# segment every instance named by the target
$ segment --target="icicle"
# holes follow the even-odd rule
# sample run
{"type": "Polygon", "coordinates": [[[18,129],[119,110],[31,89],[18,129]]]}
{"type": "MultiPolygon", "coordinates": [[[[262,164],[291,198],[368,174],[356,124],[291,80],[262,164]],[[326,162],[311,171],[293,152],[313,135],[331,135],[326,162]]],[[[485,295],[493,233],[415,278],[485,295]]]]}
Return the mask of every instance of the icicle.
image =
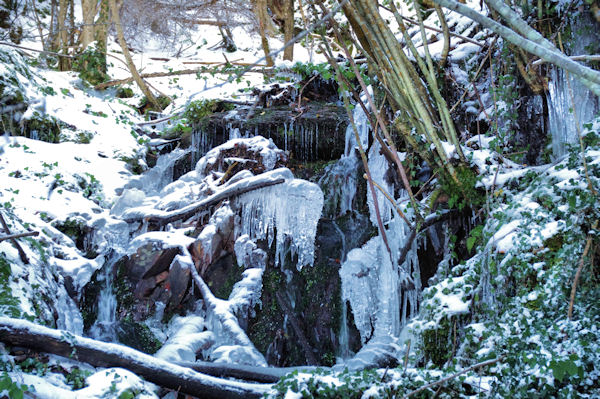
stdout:
{"type": "Polygon", "coordinates": [[[299,179],[293,179],[288,170],[289,180],[284,183],[241,195],[238,200],[242,207],[242,229],[241,234],[247,234],[252,240],[261,239],[267,239],[269,247],[276,238],[276,264],[283,266],[288,249],[292,257],[298,256],[297,266],[298,270],[307,265],[312,265],[314,260],[314,243],[317,224],[320,217],[323,205],[323,195],[318,185],[299,179]]]}
{"type": "MultiPolygon", "coordinates": [[[[578,140],[577,128],[581,129],[583,125],[592,119],[600,110],[600,99],[596,96],[579,81],[571,76],[567,79],[564,70],[553,67],[550,74],[548,102],[549,114],[549,129],[552,135],[552,145],[554,157],[559,158],[567,153],[566,144],[575,144],[578,140]],[[575,122],[575,111],[579,123],[575,122]],[[575,105],[576,110],[572,110],[575,105]],[[572,90],[572,98],[570,91],[572,90]]],[[[597,36],[590,34],[579,34],[575,33],[576,37],[571,44],[570,53],[574,55],[587,54],[586,48],[597,41],[597,36]]],[[[589,23],[578,21],[572,27],[572,32],[587,31],[591,28],[589,23]]]]}
{"type": "MultiPolygon", "coordinates": [[[[394,191],[392,186],[388,184],[385,178],[385,175],[388,169],[388,162],[384,155],[380,153],[381,147],[378,141],[375,141],[371,147],[368,156],[369,167],[372,180],[385,190],[388,194],[392,195],[394,191]]],[[[376,197],[378,202],[380,214],[383,223],[387,223],[391,218],[392,205],[381,191],[381,190],[376,187],[376,197]]],[[[370,213],[370,219],[373,224],[377,226],[377,219],[372,194],[369,186],[367,186],[367,201],[370,213]]]]}

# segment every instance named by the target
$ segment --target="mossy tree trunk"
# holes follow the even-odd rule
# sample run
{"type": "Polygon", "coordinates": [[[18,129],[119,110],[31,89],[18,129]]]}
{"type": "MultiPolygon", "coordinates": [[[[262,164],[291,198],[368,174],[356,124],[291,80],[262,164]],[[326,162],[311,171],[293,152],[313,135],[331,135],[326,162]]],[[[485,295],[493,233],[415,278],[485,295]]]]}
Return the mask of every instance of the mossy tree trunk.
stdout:
{"type": "MultiPolygon", "coordinates": [[[[284,43],[287,44],[293,39],[294,35],[294,0],[284,0],[284,43]]],[[[289,46],[284,49],[283,60],[293,60],[293,52],[294,46],[292,42],[289,46]]]]}

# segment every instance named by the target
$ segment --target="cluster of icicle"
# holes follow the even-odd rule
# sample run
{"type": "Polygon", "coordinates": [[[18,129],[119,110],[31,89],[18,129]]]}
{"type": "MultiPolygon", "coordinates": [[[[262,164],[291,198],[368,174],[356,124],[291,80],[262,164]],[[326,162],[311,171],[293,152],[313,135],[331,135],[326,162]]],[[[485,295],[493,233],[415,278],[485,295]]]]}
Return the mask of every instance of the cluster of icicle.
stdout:
{"type": "Polygon", "coordinates": [[[323,194],[316,184],[300,179],[294,179],[292,173],[287,169],[280,169],[280,175],[287,180],[283,183],[244,194],[237,200],[242,209],[241,234],[246,234],[253,240],[267,240],[270,247],[276,241],[276,265],[284,266],[286,258],[297,259],[296,265],[299,271],[303,266],[312,265],[314,260],[314,245],[317,226],[323,205],[323,194]]]}
{"type": "MultiPolygon", "coordinates": [[[[380,235],[372,238],[360,248],[351,249],[339,272],[342,282],[342,300],[350,303],[354,317],[355,324],[359,332],[363,343],[378,337],[398,337],[402,327],[417,309],[418,295],[421,289],[416,241],[412,244],[402,264],[398,264],[400,253],[410,234],[410,227],[399,216],[392,205],[380,190],[376,190],[376,196],[390,249],[389,253],[380,235]]],[[[368,162],[372,179],[389,194],[394,195],[393,187],[384,179],[389,166],[387,161],[380,151],[380,143],[374,142],[369,151],[368,162]]],[[[369,127],[367,118],[362,108],[356,107],[353,115],[362,146],[366,150],[368,141],[369,127]]],[[[346,150],[345,159],[354,159],[359,162],[354,149],[357,144],[353,127],[349,126],[346,137],[346,150]]],[[[373,199],[369,188],[367,195],[371,222],[377,225],[373,199]]],[[[352,198],[341,196],[343,207],[352,202],[352,198]]],[[[345,191],[354,196],[357,188],[345,191]]],[[[396,202],[401,203],[407,198],[399,198],[396,202]]],[[[407,197],[405,191],[401,197],[407,197]]]]}

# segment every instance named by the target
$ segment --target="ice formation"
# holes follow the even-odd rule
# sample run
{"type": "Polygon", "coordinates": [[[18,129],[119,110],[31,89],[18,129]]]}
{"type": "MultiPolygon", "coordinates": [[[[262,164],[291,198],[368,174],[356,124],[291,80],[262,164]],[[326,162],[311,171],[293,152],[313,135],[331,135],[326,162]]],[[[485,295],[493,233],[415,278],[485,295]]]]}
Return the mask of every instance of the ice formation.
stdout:
{"type": "Polygon", "coordinates": [[[114,258],[104,264],[101,276],[103,283],[103,287],[99,294],[98,305],[98,315],[96,320],[90,329],[90,335],[94,338],[103,341],[111,342],[116,340],[116,314],[117,302],[116,297],[113,291],[112,277],[111,273],[114,262],[114,258]]]}
{"type": "MultiPolygon", "coordinates": [[[[368,147],[370,123],[367,116],[362,107],[356,106],[353,112],[353,118],[360,140],[362,146],[365,151],[368,147]]],[[[350,157],[355,153],[355,149],[359,146],[356,140],[356,135],[352,124],[349,124],[346,130],[345,141],[345,148],[344,157],[350,157]]]]}
{"type": "Polygon", "coordinates": [[[385,229],[390,247],[391,255],[387,250],[380,235],[373,238],[360,248],[354,249],[348,253],[347,259],[342,265],[340,272],[342,283],[342,299],[350,303],[354,316],[355,324],[361,336],[363,343],[374,337],[398,336],[408,317],[415,313],[417,309],[417,298],[420,291],[420,281],[416,242],[413,242],[403,263],[398,266],[398,257],[410,234],[410,227],[396,214],[385,229]]]}
{"type": "MultiPolygon", "coordinates": [[[[554,157],[559,158],[567,153],[566,145],[578,143],[578,131],[582,131],[583,124],[593,119],[600,109],[600,99],[589,90],[577,79],[567,75],[564,70],[554,67],[550,73],[548,102],[549,116],[549,129],[552,135],[552,146],[554,157]]],[[[586,54],[586,48],[595,43],[597,35],[584,35],[577,35],[577,40],[573,40],[571,52],[574,55],[586,54]]],[[[573,31],[584,30],[585,24],[578,21],[573,28],[573,31]]]]}
{"type": "MultiPolygon", "coordinates": [[[[386,176],[385,176],[389,166],[385,157],[381,152],[381,146],[379,142],[375,141],[369,150],[368,159],[369,168],[372,180],[375,183],[381,187],[381,189],[375,187],[376,195],[379,207],[380,214],[382,222],[384,223],[388,222],[391,218],[392,205],[381,190],[382,188],[388,195],[393,195],[394,193],[392,185],[387,182],[386,176]]],[[[375,225],[377,224],[377,219],[373,200],[373,196],[369,185],[367,185],[367,201],[369,208],[371,222],[375,225]]]]}
{"type": "Polygon", "coordinates": [[[290,171],[282,168],[274,171],[287,179],[284,183],[249,192],[240,196],[237,200],[242,209],[241,234],[246,234],[253,240],[262,240],[267,239],[269,246],[276,240],[276,264],[283,266],[288,252],[291,258],[297,257],[297,268],[313,264],[314,258],[314,244],[317,226],[323,206],[323,194],[316,184],[299,179],[294,179],[290,171]]]}

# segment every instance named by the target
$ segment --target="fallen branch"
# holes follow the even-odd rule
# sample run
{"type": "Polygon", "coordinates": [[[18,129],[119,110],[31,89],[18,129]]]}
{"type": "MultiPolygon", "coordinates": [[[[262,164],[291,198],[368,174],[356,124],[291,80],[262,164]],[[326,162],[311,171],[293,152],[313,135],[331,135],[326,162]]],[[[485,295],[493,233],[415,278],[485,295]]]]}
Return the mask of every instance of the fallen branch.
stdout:
{"type": "Polygon", "coordinates": [[[0,242],[11,239],[33,236],[38,236],[40,232],[34,231],[31,232],[27,232],[14,234],[10,234],[6,236],[0,237],[0,242]]]}
{"type": "Polygon", "coordinates": [[[475,369],[483,367],[494,364],[502,360],[503,358],[501,355],[501,357],[494,359],[478,363],[461,371],[439,380],[423,386],[407,394],[404,398],[408,398],[417,394],[427,389],[437,385],[442,384],[459,376],[475,369]]]}
{"type": "Polygon", "coordinates": [[[200,393],[203,398],[225,399],[232,398],[259,398],[269,389],[270,385],[246,383],[221,379],[199,373],[187,368],[168,362],[119,344],[107,343],[74,335],[66,331],[52,329],[34,324],[29,321],[4,317],[0,317],[0,341],[15,346],[22,346],[70,358],[90,364],[96,367],[122,367],[157,385],[197,397],[200,393]]]}
{"type": "Polygon", "coordinates": [[[283,296],[279,290],[275,294],[277,301],[279,305],[287,316],[289,321],[292,326],[297,337],[300,345],[304,351],[307,363],[311,365],[317,365],[318,363],[314,355],[314,353],[305,336],[298,320],[293,313],[287,301],[283,296]]]}
{"type": "MultiPolygon", "coordinates": [[[[25,253],[23,249],[18,242],[15,237],[12,238],[8,238],[12,241],[11,242],[16,248],[19,254],[21,261],[25,264],[29,264],[29,260],[25,253]]],[[[12,235],[8,226],[1,212],[0,215],[0,223],[5,233],[7,233],[9,236],[12,235]]]]}
{"type": "Polygon", "coordinates": [[[189,268],[193,279],[199,289],[208,309],[208,312],[218,320],[221,326],[221,335],[225,334],[231,343],[248,348],[252,353],[255,359],[259,361],[259,365],[268,365],[261,353],[257,350],[252,342],[244,331],[239,325],[237,317],[233,314],[227,301],[216,298],[208,286],[200,276],[190,256],[189,268]]]}
{"type": "MultiPolygon", "coordinates": [[[[143,79],[174,76],[189,75],[195,74],[201,72],[230,73],[235,73],[238,71],[227,71],[215,68],[211,69],[203,68],[196,68],[194,69],[188,69],[165,72],[157,72],[141,74],[141,79],[143,79]]],[[[102,90],[113,86],[131,83],[134,81],[133,77],[126,78],[104,82],[94,86],[94,90],[102,90]]],[[[215,63],[206,62],[205,65],[227,65],[226,63],[220,62],[213,62],[215,63]]],[[[245,63],[239,65],[233,62],[231,65],[238,66],[250,65],[245,63]]],[[[252,71],[257,72],[257,69],[252,71]]],[[[195,62],[199,64],[201,62],[195,62]]]]}
{"type": "Polygon", "coordinates": [[[132,210],[126,211],[122,219],[129,223],[136,222],[140,222],[144,220],[162,226],[175,221],[189,218],[204,209],[216,204],[225,199],[240,195],[247,192],[274,185],[280,184],[286,181],[284,178],[278,178],[271,180],[260,178],[262,176],[258,176],[251,178],[242,180],[194,204],[189,205],[176,211],[169,212],[157,210],[150,212],[132,210]]]}
{"type": "Polygon", "coordinates": [[[308,372],[316,368],[310,366],[302,367],[288,367],[284,368],[251,366],[225,363],[215,363],[209,362],[197,361],[195,362],[176,362],[177,365],[192,369],[198,372],[216,377],[225,378],[233,378],[250,381],[265,383],[274,383],[280,380],[282,377],[295,371],[303,371],[308,372]]]}
{"type": "MultiPolygon", "coordinates": [[[[576,272],[572,287],[570,296],[570,300],[568,310],[568,319],[572,321],[572,316],[576,290],[581,273],[584,265],[584,261],[590,249],[593,240],[592,236],[588,236],[585,248],[580,260],[579,265],[576,272]]],[[[594,231],[598,226],[598,221],[596,221],[592,227],[594,231]]]]}

